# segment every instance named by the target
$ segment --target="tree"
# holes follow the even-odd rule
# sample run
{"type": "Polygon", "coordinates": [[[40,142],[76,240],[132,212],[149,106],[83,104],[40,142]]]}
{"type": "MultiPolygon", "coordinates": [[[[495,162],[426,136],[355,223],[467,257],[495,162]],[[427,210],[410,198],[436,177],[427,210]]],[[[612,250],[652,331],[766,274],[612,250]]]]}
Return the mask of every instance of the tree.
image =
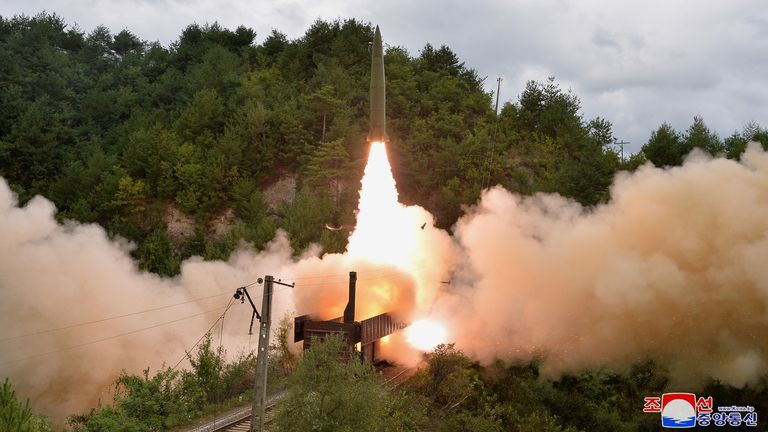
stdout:
{"type": "Polygon", "coordinates": [[[27,399],[23,404],[18,400],[14,391],[7,377],[0,388],[0,430],[4,431],[23,432],[41,432],[50,431],[51,429],[46,420],[42,417],[33,413],[27,399]]]}
{"type": "Polygon", "coordinates": [[[195,379],[203,392],[206,402],[214,402],[218,396],[221,389],[219,380],[221,375],[224,364],[222,357],[223,353],[222,348],[214,349],[211,345],[211,334],[207,333],[203,340],[198,346],[196,357],[188,354],[188,358],[192,367],[195,379]]]}
{"type": "Polygon", "coordinates": [[[433,404],[444,409],[452,409],[475,402],[480,394],[479,390],[482,386],[477,371],[473,366],[472,361],[452,344],[440,344],[431,352],[424,355],[427,367],[419,371],[415,379],[417,388],[431,400],[433,404]]]}
{"type": "Polygon", "coordinates": [[[581,116],[578,114],[581,107],[580,101],[577,96],[570,91],[563,91],[556,82],[554,77],[549,77],[546,83],[542,83],[534,81],[529,81],[519,99],[520,108],[518,112],[520,126],[531,132],[538,131],[550,137],[561,140],[568,149],[575,149],[579,144],[584,133],[581,116]]]}
{"type": "Polygon", "coordinates": [[[601,117],[596,117],[587,124],[587,128],[589,136],[595,143],[602,147],[608,146],[614,143],[616,139],[613,135],[612,126],[611,122],[601,117]]]}
{"type": "Polygon", "coordinates": [[[751,121],[745,126],[741,135],[747,140],[761,143],[764,150],[768,150],[768,130],[762,127],[756,122],[751,121]]]}
{"type": "Polygon", "coordinates": [[[312,348],[304,353],[289,379],[290,387],[284,400],[278,405],[275,420],[278,431],[315,431],[322,432],[345,431],[376,431],[380,429],[385,411],[385,393],[378,383],[372,366],[366,362],[362,362],[354,356],[350,357],[340,335],[330,335],[323,343],[318,340],[313,341],[312,348]]]}
{"type": "Polygon", "coordinates": [[[651,161],[654,165],[659,167],[670,166],[677,166],[682,164],[683,157],[686,153],[680,136],[669,124],[665,122],[655,131],[651,135],[648,141],[641,149],[647,160],[651,161]]]}
{"type": "MultiPolygon", "coordinates": [[[[169,368],[159,371],[153,376],[149,376],[149,367],[143,371],[142,375],[131,375],[124,373],[117,380],[117,391],[115,397],[115,409],[122,415],[139,423],[143,426],[140,430],[159,430],[164,429],[173,424],[172,419],[176,416],[184,416],[189,408],[195,409],[177,384],[179,372],[169,368]]],[[[99,415],[110,414],[110,409],[105,413],[99,413],[99,415]]]]}
{"type": "Polygon", "coordinates": [[[740,134],[735,131],[732,135],[724,139],[723,144],[725,150],[726,156],[730,159],[734,159],[738,160],[746,149],[749,140],[740,134]]]}
{"type": "Polygon", "coordinates": [[[683,151],[685,155],[696,147],[711,154],[717,156],[723,153],[725,149],[717,134],[711,132],[704,122],[702,116],[695,116],[693,123],[687,130],[683,137],[683,151]]]}
{"type": "Polygon", "coordinates": [[[608,189],[612,182],[614,174],[620,163],[618,155],[612,150],[603,148],[596,143],[588,143],[572,158],[564,158],[559,161],[554,177],[554,187],[552,191],[575,199],[583,205],[594,205],[608,200],[608,189]]]}
{"type": "Polygon", "coordinates": [[[349,155],[341,139],[329,142],[321,142],[311,155],[306,165],[307,184],[324,187],[331,191],[336,206],[340,203],[343,180],[348,177],[352,167],[349,155]]]}
{"type": "Polygon", "coordinates": [[[311,108],[322,113],[322,131],[320,140],[324,142],[327,126],[328,116],[332,114],[342,106],[342,101],[334,96],[332,86],[328,85],[323,85],[321,88],[309,96],[307,101],[311,108]]]}
{"type": "Polygon", "coordinates": [[[60,172],[67,144],[71,143],[72,131],[68,124],[69,107],[57,103],[47,96],[43,96],[28,105],[8,134],[0,140],[0,174],[20,183],[27,187],[35,185],[45,185],[60,172]]]}
{"type": "Polygon", "coordinates": [[[308,187],[298,193],[293,203],[282,206],[283,221],[281,225],[290,235],[291,244],[297,253],[302,251],[314,241],[321,239],[323,233],[328,231],[324,228],[327,223],[335,223],[331,218],[334,213],[333,201],[328,195],[319,191],[312,191],[308,187]]]}
{"type": "Polygon", "coordinates": [[[172,246],[166,234],[166,226],[163,224],[158,224],[151,233],[141,244],[135,252],[135,255],[139,262],[139,268],[146,271],[154,272],[161,275],[167,276],[176,275],[179,271],[180,263],[178,257],[174,255],[172,246]]]}
{"type": "Polygon", "coordinates": [[[292,371],[297,360],[297,355],[292,351],[291,342],[293,335],[292,331],[293,321],[293,315],[286,311],[286,314],[280,319],[274,342],[270,344],[269,351],[270,368],[277,374],[282,375],[286,375],[292,371]]]}

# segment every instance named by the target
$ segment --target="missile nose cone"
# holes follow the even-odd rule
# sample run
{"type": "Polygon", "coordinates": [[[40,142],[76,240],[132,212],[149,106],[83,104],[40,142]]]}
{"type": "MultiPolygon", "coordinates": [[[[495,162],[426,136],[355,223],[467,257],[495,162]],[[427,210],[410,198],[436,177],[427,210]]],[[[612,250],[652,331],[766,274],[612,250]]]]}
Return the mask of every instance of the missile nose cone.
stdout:
{"type": "Polygon", "coordinates": [[[382,39],[380,30],[377,24],[375,31],[372,49],[371,76],[370,93],[370,128],[367,140],[370,142],[384,142],[388,141],[385,125],[385,82],[382,39]]]}

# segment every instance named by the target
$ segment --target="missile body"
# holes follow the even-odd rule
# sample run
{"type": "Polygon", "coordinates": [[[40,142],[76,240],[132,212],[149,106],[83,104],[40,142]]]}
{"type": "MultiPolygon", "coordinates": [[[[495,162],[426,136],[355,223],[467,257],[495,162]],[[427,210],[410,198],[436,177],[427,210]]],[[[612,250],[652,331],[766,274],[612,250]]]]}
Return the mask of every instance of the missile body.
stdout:
{"type": "Polygon", "coordinates": [[[372,142],[387,142],[388,138],[385,125],[385,106],[386,102],[385,91],[385,79],[383,51],[381,33],[377,25],[375,32],[372,49],[371,75],[370,92],[370,128],[367,141],[372,142]]]}

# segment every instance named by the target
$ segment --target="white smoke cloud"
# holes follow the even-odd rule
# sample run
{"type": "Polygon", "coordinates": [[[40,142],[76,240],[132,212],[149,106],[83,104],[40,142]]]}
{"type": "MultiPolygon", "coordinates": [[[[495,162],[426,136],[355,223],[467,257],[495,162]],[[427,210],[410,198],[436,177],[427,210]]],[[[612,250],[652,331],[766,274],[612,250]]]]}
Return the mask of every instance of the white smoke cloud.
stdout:
{"type": "Polygon", "coordinates": [[[484,363],[496,359],[527,359],[537,354],[545,357],[544,369],[551,373],[602,365],[622,366],[651,357],[670,367],[675,380],[694,383],[711,376],[739,387],[766,373],[768,342],[768,154],[752,144],[740,162],[694,154],[681,167],[661,169],[646,165],[633,174],[620,174],[611,190],[612,201],[591,211],[557,195],[540,194],[524,199],[498,187],[485,192],[477,205],[457,223],[455,234],[462,250],[464,268],[452,295],[440,299],[440,310],[460,346],[484,363]]]}
{"type": "MultiPolygon", "coordinates": [[[[148,366],[174,365],[220,314],[235,288],[267,274],[290,274],[293,261],[287,236],[280,232],[262,253],[243,247],[226,262],[207,262],[194,258],[184,262],[178,278],[165,278],[139,271],[129,254],[131,245],[123,240],[110,240],[102,228],[96,225],[70,222],[60,225],[54,219],[55,208],[51,202],[41,197],[34,198],[23,207],[18,207],[16,197],[0,178],[0,377],[9,376],[22,395],[31,399],[36,408],[61,420],[67,415],[84,411],[99,401],[111,403],[112,383],[122,369],[135,374],[148,366]],[[177,306],[52,332],[44,331],[184,302],[177,306]],[[124,336],[112,337],[175,320],[180,321],[124,336]],[[19,338],[12,337],[38,332],[45,333],[19,338]]],[[[246,332],[252,309],[235,304],[226,315],[224,343],[231,352],[241,350],[248,342],[246,332]]],[[[277,319],[293,307],[290,293],[275,293],[273,313],[277,319]]],[[[261,298],[259,285],[250,288],[256,301],[261,298]]]]}

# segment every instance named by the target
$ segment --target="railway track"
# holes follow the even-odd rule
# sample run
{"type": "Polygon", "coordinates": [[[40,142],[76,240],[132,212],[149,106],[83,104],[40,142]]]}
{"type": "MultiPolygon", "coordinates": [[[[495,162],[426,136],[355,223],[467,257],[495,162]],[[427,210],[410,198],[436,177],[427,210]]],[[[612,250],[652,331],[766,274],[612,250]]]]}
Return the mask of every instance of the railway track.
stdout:
{"type": "Polygon", "coordinates": [[[415,367],[393,367],[391,371],[389,376],[381,383],[386,389],[391,390],[395,389],[409,379],[413,374],[416,369],[415,367]]]}
{"type": "MultiPolygon", "coordinates": [[[[249,406],[238,409],[212,421],[191,429],[186,430],[185,432],[241,432],[250,431],[251,407],[249,406]]],[[[265,423],[268,424],[272,419],[274,408],[281,399],[285,396],[286,392],[283,391],[268,398],[265,408],[265,423]]]]}
{"type": "MultiPolygon", "coordinates": [[[[225,415],[210,422],[183,432],[250,432],[251,424],[251,407],[249,406],[230,412],[225,415]]],[[[382,370],[387,369],[385,376],[381,383],[387,390],[392,390],[398,387],[406,381],[413,375],[414,367],[390,366],[384,366],[382,370]]],[[[273,420],[274,408],[285,395],[288,392],[284,391],[271,396],[267,401],[265,417],[265,424],[269,424],[273,420]]]]}
{"type": "MultiPolygon", "coordinates": [[[[213,429],[213,432],[251,432],[251,412],[250,408],[246,414],[242,415],[238,418],[233,418],[230,422],[222,424],[215,429],[213,429]]],[[[273,407],[277,404],[275,403],[267,405],[265,415],[265,425],[268,425],[272,421],[273,411],[273,407]]]]}

